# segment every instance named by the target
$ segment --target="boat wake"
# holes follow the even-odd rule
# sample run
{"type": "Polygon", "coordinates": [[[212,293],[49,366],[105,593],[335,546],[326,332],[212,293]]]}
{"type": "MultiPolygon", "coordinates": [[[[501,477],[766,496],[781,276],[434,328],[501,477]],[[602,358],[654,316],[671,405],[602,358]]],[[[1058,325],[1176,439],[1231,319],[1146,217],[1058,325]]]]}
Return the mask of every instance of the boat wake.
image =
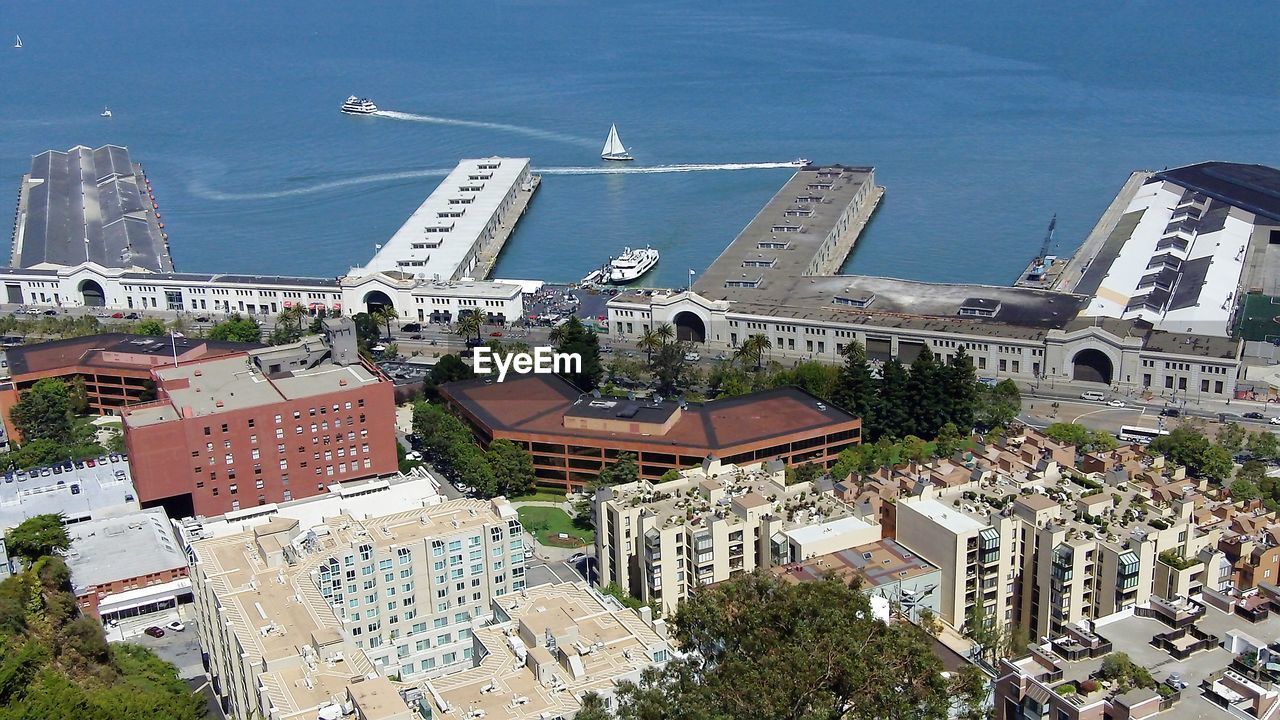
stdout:
{"type": "Polygon", "coordinates": [[[386,110],[380,110],[371,114],[374,116],[406,121],[477,128],[502,131],[540,139],[579,146],[592,147],[596,145],[595,141],[582,137],[524,126],[502,123],[468,120],[386,110]]]}
{"type": "Polygon", "coordinates": [[[221,201],[240,201],[263,200],[307,195],[354,186],[421,178],[443,177],[448,175],[452,168],[447,169],[429,169],[358,176],[282,190],[250,193],[230,193],[206,187],[202,183],[194,182],[188,187],[191,194],[202,198],[221,201]]]}
{"type": "MultiPolygon", "coordinates": [[[[206,187],[202,183],[194,182],[188,187],[192,195],[207,199],[221,201],[243,201],[264,200],[309,195],[354,186],[423,178],[443,177],[452,172],[453,168],[437,168],[408,171],[373,174],[340,179],[287,189],[252,193],[230,193],[206,187]]],[[[795,168],[794,163],[784,162],[764,163],[678,164],[647,166],[605,167],[566,167],[532,168],[533,173],[545,175],[579,176],[584,175],[651,174],[752,170],[795,168]]]]}
{"type": "Polygon", "coordinates": [[[772,163],[734,163],[712,164],[678,164],[647,166],[605,167],[567,167],[533,168],[534,173],[548,175],[601,175],[624,174],[654,174],[765,169],[778,169],[795,167],[794,163],[782,162],[772,163]]]}

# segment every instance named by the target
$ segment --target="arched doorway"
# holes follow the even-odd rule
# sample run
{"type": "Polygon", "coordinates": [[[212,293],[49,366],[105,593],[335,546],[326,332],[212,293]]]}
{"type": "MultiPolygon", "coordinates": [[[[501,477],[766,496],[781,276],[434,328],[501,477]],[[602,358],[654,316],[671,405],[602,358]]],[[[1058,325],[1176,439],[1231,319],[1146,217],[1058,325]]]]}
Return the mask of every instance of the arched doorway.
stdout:
{"type": "Polygon", "coordinates": [[[79,285],[79,291],[82,296],[83,305],[87,307],[101,307],[105,306],[105,294],[101,285],[97,282],[90,279],[85,279],[79,285]]]}
{"type": "Polygon", "coordinates": [[[1073,379],[1079,381],[1094,382],[1108,385],[1112,384],[1113,365],[1109,357],[1104,353],[1096,349],[1089,348],[1080,351],[1073,357],[1073,379]]]}
{"type": "Polygon", "coordinates": [[[384,292],[379,290],[375,290],[368,293],[364,296],[363,302],[366,306],[366,311],[371,314],[376,312],[385,307],[395,308],[389,296],[384,292]]]}
{"type": "Polygon", "coordinates": [[[675,316],[674,323],[676,330],[676,340],[681,341],[686,341],[698,343],[704,343],[706,339],[706,331],[705,324],[699,316],[689,311],[682,311],[675,316]]]}

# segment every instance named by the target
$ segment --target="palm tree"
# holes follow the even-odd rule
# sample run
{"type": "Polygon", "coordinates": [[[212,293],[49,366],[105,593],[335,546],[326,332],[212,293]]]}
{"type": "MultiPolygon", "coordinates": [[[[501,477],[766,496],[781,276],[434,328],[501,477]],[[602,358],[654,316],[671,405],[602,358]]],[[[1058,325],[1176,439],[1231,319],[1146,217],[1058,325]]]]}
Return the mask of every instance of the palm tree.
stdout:
{"type": "Polygon", "coordinates": [[[646,351],[646,363],[652,367],[652,352],[661,348],[664,342],[656,330],[646,329],[637,343],[638,348],[646,351]]]}
{"type": "Polygon", "coordinates": [[[483,322],[478,312],[471,312],[461,315],[455,325],[455,333],[461,337],[469,338],[473,335],[478,342],[481,338],[481,333],[483,322]]]}
{"type": "Polygon", "coordinates": [[[390,325],[392,320],[399,317],[397,310],[391,305],[381,305],[372,314],[375,320],[383,322],[385,325],[387,338],[391,336],[391,329],[390,325]]]}
{"type": "Polygon", "coordinates": [[[660,344],[666,344],[675,338],[677,334],[675,328],[669,323],[659,323],[652,331],[660,341],[660,344]]]}
{"type": "Polygon", "coordinates": [[[755,368],[758,372],[762,367],[763,357],[765,352],[771,349],[772,345],[768,337],[762,334],[754,334],[747,337],[735,352],[735,359],[749,360],[754,362],[755,368]]]}

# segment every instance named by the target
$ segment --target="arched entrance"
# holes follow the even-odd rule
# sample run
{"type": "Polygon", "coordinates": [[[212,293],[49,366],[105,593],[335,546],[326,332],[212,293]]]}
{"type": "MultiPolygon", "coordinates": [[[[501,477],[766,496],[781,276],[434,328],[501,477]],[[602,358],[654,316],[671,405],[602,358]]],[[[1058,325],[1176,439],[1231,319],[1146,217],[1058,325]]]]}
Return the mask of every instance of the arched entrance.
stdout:
{"type": "Polygon", "coordinates": [[[704,343],[706,339],[706,329],[703,320],[693,312],[684,311],[677,314],[674,319],[674,324],[676,328],[676,340],[681,341],[686,341],[698,343],[704,343]]]}
{"type": "Polygon", "coordinates": [[[1094,382],[1108,385],[1112,384],[1113,364],[1109,357],[1104,353],[1096,349],[1089,348],[1080,351],[1073,357],[1073,379],[1079,381],[1094,382]]]}
{"type": "Polygon", "coordinates": [[[97,282],[90,279],[86,279],[81,282],[78,289],[82,296],[83,305],[89,307],[101,307],[105,306],[105,294],[101,285],[97,282]]]}
{"type": "Polygon", "coordinates": [[[379,290],[375,290],[368,293],[364,296],[363,302],[366,306],[366,311],[371,314],[376,312],[385,307],[390,307],[395,308],[389,296],[384,292],[379,290]]]}

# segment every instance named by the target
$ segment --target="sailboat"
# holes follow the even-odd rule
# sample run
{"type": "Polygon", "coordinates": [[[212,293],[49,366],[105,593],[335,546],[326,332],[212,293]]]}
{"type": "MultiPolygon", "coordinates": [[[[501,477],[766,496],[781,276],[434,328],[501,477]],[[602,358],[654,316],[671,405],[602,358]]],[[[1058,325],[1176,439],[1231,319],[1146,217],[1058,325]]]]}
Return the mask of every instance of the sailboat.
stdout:
{"type": "Polygon", "coordinates": [[[14,48],[19,49],[23,47],[23,44],[20,35],[15,35],[15,42],[13,46],[14,48]]]}
{"type": "Polygon", "coordinates": [[[101,117],[108,118],[112,117],[112,113],[109,108],[105,108],[100,114],[101,117]]]}
{"type": "Polygon", "coordinates": [[[618,161],[631,161],[635,159],[627,151],[620,140],[616,127],[615,123],[611,128],[600,157],[605,160],[618,161]]]}

